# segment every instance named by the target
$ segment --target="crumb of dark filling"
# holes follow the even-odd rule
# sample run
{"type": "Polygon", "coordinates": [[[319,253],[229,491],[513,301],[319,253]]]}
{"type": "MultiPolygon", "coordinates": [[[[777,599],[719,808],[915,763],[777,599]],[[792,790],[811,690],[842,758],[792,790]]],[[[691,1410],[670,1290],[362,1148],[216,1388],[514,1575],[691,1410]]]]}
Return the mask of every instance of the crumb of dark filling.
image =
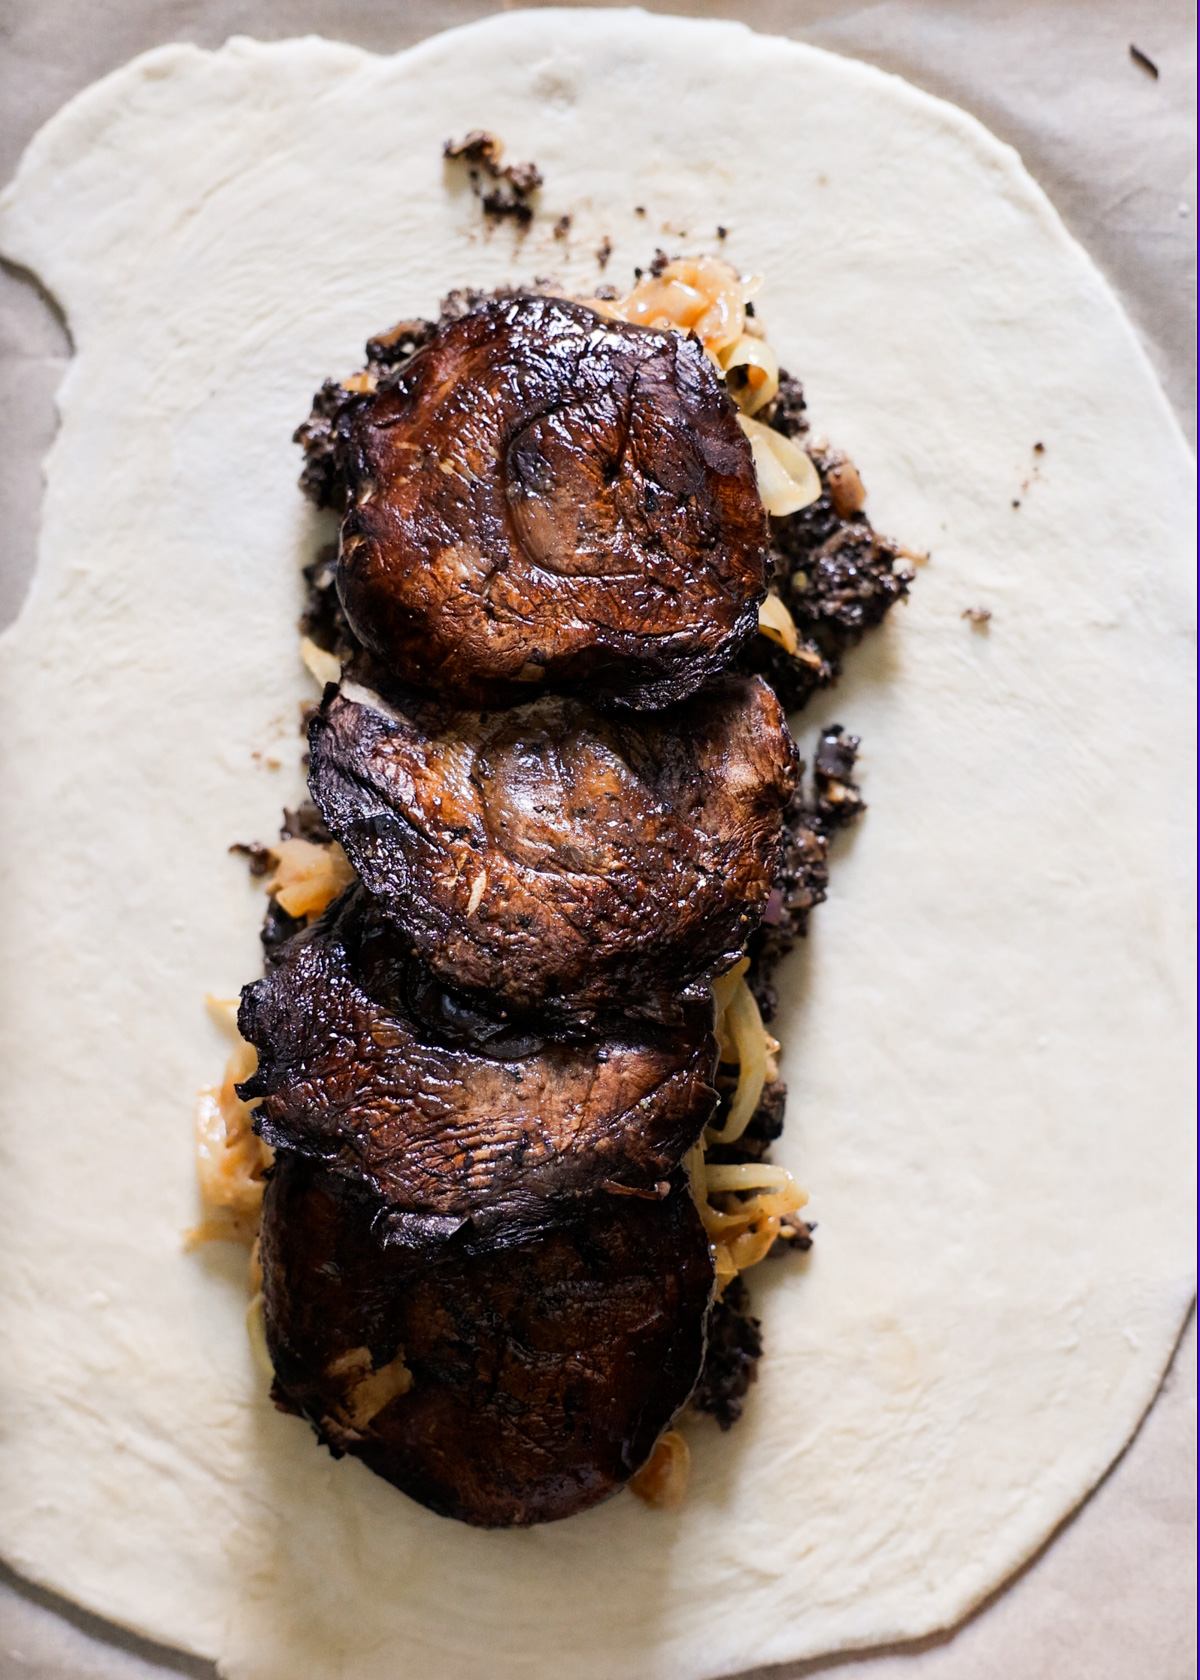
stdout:
{"type": "Polygon", "coordinates": [[[447,160],[464,162],[467,166],[474,191],[485,215],[495,220],[510,219],[525,228],[532,220],[534,212],[529,200],[543,184],[542,174],[535,163],[502,164],[503,144],[495,135],[481,130],[471,131],[461,142],[446,140],[442,153],[447,160]]]}
{"type": "Polygon", "coordinates": [[[239,843],[230,844],[229,853],[246,857],[250,875],[254,878],[261,878],[267,876],[274,864],[274,855],[269,848],[258,843],[239,843]]]}
{"type": "Polygon", "coordinates": [[[336,590],[337,546],[329,543],[312,563],[302,570],[306,588],[305,604],[298,625],[301,635],[307,637],[319,648],[334,655],[344,664],[359,650],[359,644],[350,627],[336,590]]]}
{"type": "Polygon", "coordinates": [[[749,1292],[742,1277],[738,1275],[728,1283],[720,1299],[714,1302],[709,1314],[705,1355],[700,1377],[691,1397],[692,1408],[714,1417],[722,1430],[728,1430],[742,1415],[744,1397],[757,1375],[757,1364],[763,1350],[760,1321],[749,1314],[749,1292]]]}
{"type": "Polygon", "coordinates": [[[766,1022],[775,1016],[778,999],[772,980],[777,965],[806,933],[809,914],[826,897],[829,877],[828,854],[831,837],[837,830],[856,820],[866,808],[853,774],[860,741],[837,724],[822,730],[814,758],[811,780],[802,777],[785,813],[779,860],[762,922],[751,936],[746,949],[751,962],[746,978],[766,1022]]]}

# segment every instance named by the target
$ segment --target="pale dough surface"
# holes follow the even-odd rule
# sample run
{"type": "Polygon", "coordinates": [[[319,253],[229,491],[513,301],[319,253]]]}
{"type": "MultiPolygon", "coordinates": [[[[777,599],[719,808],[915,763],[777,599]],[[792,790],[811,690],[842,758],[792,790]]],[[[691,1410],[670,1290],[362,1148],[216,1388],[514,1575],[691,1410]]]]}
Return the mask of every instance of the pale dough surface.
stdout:
{"type": "Polygon", "coordinates": [[[39,274],[66,309],[77,343],[50,468],[38,578],[3,647],[5,1149],[2,1330],[13,1351],[1,1389],[0,1542],[14,1566],[119,1622],[221,1659],[232,1677],[699,1676],[927,1631],[952,1621],[1018,1564],[1102,1473],[1150,1399],[1192,1291],[1188,1065],[1189,457],[1139,348],[1103,283],[1010,153],[964,115],[868,68],[728,26],[607,13],[517,13],[385,60],[325,42],[157,50],[78,98],[40,134],[0,212],[0,246],[39,274]],[[869,817],[843,855],[782,1010],[792,1106],[784,1157],[812,1188],[821,1231],[810,1263],[757,1275],[769,1351],[745,1421],[730,1437],[694,1427],[694,1492],[678,1516],[650,1516],[627,1498],[543,1532],[481,1536],[429,1516],[271,1410],[247,1354],[238,1256],[182,1254],[179,1232],[193,1220],[189,1099],[224,1053],[197,1001],[256,972],[256,902],[226,845],[273,832],[281,802],[297,798],[296,558],[318,535],[295,489],[291,430],[321,376],[356,364],[364,335],[447,289],[553,271],[582,286],[607,235],[617,281],[657,243],[715,250],[718,221],[735,260],[768,276],[759,306],[817,421],[858,460],[877,523],[934,552],[912,597],[824,709],[866,737],[869,817]],[[442,173],[440,140],[483,124],[544,168],[546,217],[525,240],[484,230],[470,196],[442,173]],[[549,233],[559,210],[574,216],[568,252],[549,233]],[[988,632],[967,628],[964,606],[991,607],[988,632]]]}

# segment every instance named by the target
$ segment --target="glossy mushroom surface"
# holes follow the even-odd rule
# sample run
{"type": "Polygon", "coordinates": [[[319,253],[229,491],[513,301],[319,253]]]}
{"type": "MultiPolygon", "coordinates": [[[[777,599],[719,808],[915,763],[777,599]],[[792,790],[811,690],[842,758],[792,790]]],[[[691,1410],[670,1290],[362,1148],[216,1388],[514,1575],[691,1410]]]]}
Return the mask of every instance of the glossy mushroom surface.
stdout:
{"type": "Polygon", "coordinates": [[[564,1043],[512,1031],[500,1020],[462,1010],[424,985],[396,931],[381,920],[368,894],[356,886],[316,924],[285,947],[269,976],[245,989],[238,1025],[259,1056],[257,1072],[239,1088],[245,1098],[262,1097],[255,1124],[272,1147],[307,1154],[373,1202],[380,1238],[429,1255],[455,1233],[469,1246],[510,1244],[561,1220],[575,1203],[601,1192],[655,1200],[713,1113],[716,1050],[709,1005],[696,1005],[677,1026],[632,1028],[580,1043],[564,1043]]]}
{"type": "Polygon", "coordinates": [[[782,834],[782,814],[795,788],[797,759],[781,706],[759,678],[731,677],[665,712],[602,714],[575,697],[548,694],[522,707],[483,713],[393,687],[386,697],[350,678],[328,695],[310,730],[310,788],[326,822],[380,907],[440,982],[560,1024],[585,1024],[627,1013],[663,1020],[677,1019],[685,998],[738,957],[768,898],[782,834]]]}
{"type": "Polygon", "coordinates": [[[439,327],[434,339],[348,412],[341,464],[349,503],[342,527],[337,590],[358,640],[404,680],[473,703],[513,702],[545,688],[566,687],[637,707],[659,707],[685,697],[723,670],[754,631],[766,583],[768,532],[750,450],[731,401],[699,343],[677,334],[610,321],[583,305],[557,298],[523,296],[488,301],[439,327]]]}
{"type": "Polygon", "coordinates": [[[334,1454],[352,1453],[405,1493],[442,1515],[485,1527],[524,1526],[572,1515],[615,1493],[650,1455],[657,1437],[689,1395],[701,1370],[713,1274],[707,1239],[681,1173],[662,1202],[600,1194],[540,1239],[497,1252],[466,1254],[452,1241],[432,1263],[403,1249],[379,1246],[368,1201],[314,1163],[284,1154],[267,1189],[261,1240],[265,1328],[279,1406],[305,1415],[334,1454]]]}

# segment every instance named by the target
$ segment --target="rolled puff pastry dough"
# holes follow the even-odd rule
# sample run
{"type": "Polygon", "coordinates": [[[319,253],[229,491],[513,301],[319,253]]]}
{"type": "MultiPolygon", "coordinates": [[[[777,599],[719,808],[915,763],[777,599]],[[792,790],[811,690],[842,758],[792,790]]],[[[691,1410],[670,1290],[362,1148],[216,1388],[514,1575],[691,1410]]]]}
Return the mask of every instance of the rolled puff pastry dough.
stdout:
{"type": "Polygon", "coordinates": [[[3,1072],[0,1543],[13,1566],[119,1622],[220,1660],[235,1680],[374,1680],[411,1675],[682,1680],[925,1632],[955,1620],[1023,1560],[1102,1474],[1150,1401],[1192,1292],[1188,1065],[1190,457],[1126,319],[1013,154],[960,112],[870,68],[729,24],[581,10],[507,13],[387,60],[321,40],[153,51],[73,100],[35,139],[0,209],[3,252],[36,272],[65,308],[76,342],[48,477],[39,569],[22,618],[1,644],[3,1072]],[[758,307],[785,362],[803,376],[813,416],[859,463],[877,523],[933,554],[911,598],[802,729],[834,715],[865,738],[869,817],[838,858],[832,897],[785,974],[780,1028],[793,1107],[780,1157],[811,1186],[821,1233],[808,1263],[763,1267],[752,1279],[768,1352],[736,1432],[689,1424],[696,1476],[682,1510],[652,1514],[628,1496],[542,1532],[481,1534],[432,1517],[271,1409],[246,1345],[240,1251],[183,1252],[181,1233],[195,1218],[189,1105],[224,1053],[200,1005],[257,973],[257,901],[228,843],[273,834],[280,806],[301,796],[296,710],[309,693],[296,650],[299,565],[323,534],[297,494],[291,432],[324,375],[356,366],[365,334],[435,304],[446,288],[553,273],[580,290],[601,278],[594,251],[607,238],[618,282],[654,248],[724,251],[767,278],[758,307]],[[543,214],[528,234],[488,229],[440,143],[479,125],[544,169],[543,214]]]}

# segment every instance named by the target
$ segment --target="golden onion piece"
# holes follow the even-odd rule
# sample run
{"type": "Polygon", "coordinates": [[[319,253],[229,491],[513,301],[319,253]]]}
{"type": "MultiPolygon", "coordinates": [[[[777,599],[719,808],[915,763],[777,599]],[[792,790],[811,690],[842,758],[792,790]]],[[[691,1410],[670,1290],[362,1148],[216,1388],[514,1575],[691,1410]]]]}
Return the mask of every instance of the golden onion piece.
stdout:
{"type": "Polygon", "coordinates": [[[798,651],[799,642],[797,629],[790,613],[783,601],[777,594],[769,593],[759,607],[758,629],[760,633],[775,641],[794,657],[798,651]]]}
{"type": "Polygon", "coordinates": [[[217,1234],[253,1239],[250,1224],[257,1220],[265,1187],[265,1175],[273,1160],[272,1151],[253,1130],[253,1111],[258,1102],[246,1103],[237,1094],[236,1086],[254,1073],[258,1064],[257,1051],[239,1035],[236,1025],[237,1000],[210,997],[206,1001],[213,1017],[235,1041],[220,1087],[204,1087],[198,1094],[195,1115],[196,1166],[202,1196],[207,1208],[231,1214],[233,1223],[215,1223],[197,1233],[199,1241],[217,1234]]]}
{"type": "Polygon", "coordinates": [[[678,279],[663,277],[642,281],[624,302],[621,316],[632,324],[661,329],[676,327],[694,331],[711,303],[704,292],[678,279]]]}
{"type": "Polygon", "coordinates": [[[703,1212],[707,1205],[707,1191],[705,1177],[705,1144],[703,1139],[688,1151],[684,1158],[684,1166],[688,1175],[690,1192],[699,1211],[703,1212]]]}
{"type": "Polygon", "coordinates": [[[369,1348],[364,1346],[347,1351],[327,1368],[327,1375],[349,1379],[350,1384],[344,1401],[339,1408],[351,1428],[362,1432],[391,1400],[410,1391],[414,1380],[411,1372],[404,1362],[403,1348],[399,1349],[391,1361],[375,1369],[369,1348]]]}
{"type": "Polygon", "coordinates": [[[746,298],[750,295],[750,287],[728,263],[719,258],[707,256],[693,259],[680,259],[668,265],[663,277],[694,288],[705,296],[708,307],[691,326],[706,347],[719,353],[739,340],[744,331],[746,298]]]}
{"type": "Polygon", "coordinates": [[[661,1435],[647,1463],[633,1475],[629,1484],[632,1491],[651,1508],[670,1509],[681,1504],[686,1494],[690,1469],[690,1451],[682,1434],[676,1430],[668,1430],[661,1435]]]}
{"type": "Polygon", "coordinates": [[[780,1233],[781,1221],[777,1215],[761,1220],[729,1241],[718,1245],[728,1256],[728,1262],[736,1272],[741,1272],[758,1263],[767,1256],[780,1233]]]}
{"type": "Polygon", "coordinates": [[[774,1220],[777,1235],[779,1219],[783,1214],[797,1212],[807,1204],[809,1194],[787,1174],[785,1182],[775,1188],[765,1188],[744,1201],[730,1200],[728,1190],[713,1189],[710,1194],[726,1196],[725,1206],[715,1206],[707,1200],[699,1210],[710,1240],[720,1239],[729,1244],[736,1236],[774,1220]]]}
{"type": "MultiPolygon", "coordinates": [[[[235,1099],[227,1106],[211,1087],[199,1092],[195,1113],[196,1169],[203,1199],[208,1208],[228,1210],[235,1221],[258,1218],[265,1188],[265,1175],[273,1157],[267,1145],[254,1133],[251,1107],[235,1099]]],[[[253,1072],[253,1064],[248,1062],[236,1069],[244,1079],[253,1072]]]]}
{"type": "Polygon", "coordinates": [[[822,495],[822,486],[816,467],[806,452],[782,434],[744,414],[738,414],[738,421],[751,445],[760,494],[767,512],[775,517],[783,517],[810,505],[822,495]]]}
{"type": "Polygon", "coordinates": [[[740,340],[746,328],[745,303],[762,282],[755,278],[744,279],[730,264],[717,257],[677,258],[656,275],[643,278],[626,297],[614,300],[586,300],[599,313],[637,325],[694,333],[708,353],[716,359],[740,340]]]}
{"type": "Polygon", "coordinates": [[[745,332],[737,341],[719,354],[719,363],[726,376],[729,392],[742,412],[752,416],[775,397],[779,388],[779,364],[774,352],[763,338],[745,332]]]}
{"type": "Polygon", "coordinates": [[[277,843],[271,849],[275,862],[274,870],[266,885],[284,911],[294,917],[317,915],[355,879],[353,871],[339,844],[328,845],[290,837],[277,843]]]}

